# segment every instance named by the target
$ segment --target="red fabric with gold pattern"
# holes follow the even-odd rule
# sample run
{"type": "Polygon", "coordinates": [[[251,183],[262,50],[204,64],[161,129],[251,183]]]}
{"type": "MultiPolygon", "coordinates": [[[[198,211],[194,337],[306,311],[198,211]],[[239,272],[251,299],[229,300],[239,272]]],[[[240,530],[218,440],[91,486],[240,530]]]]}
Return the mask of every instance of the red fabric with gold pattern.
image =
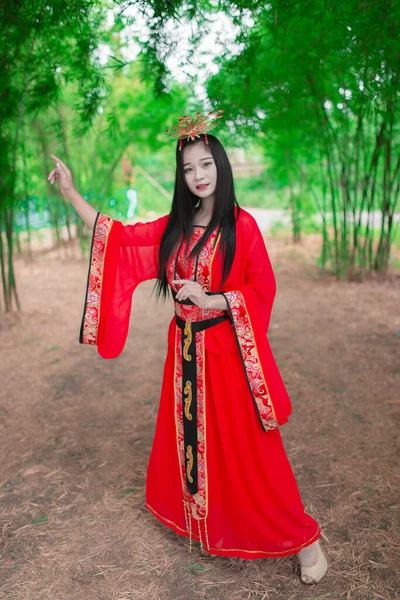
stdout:
{"type": "Polygon", "coordinates": [[[98,212],[94,227],[89,264],[89,269],[86,295],[80,335],[80,342],[86,344],[97,344],[98,332],[98,327],[100,312],[100,301],[102,297],[104,265],[108,238],[112,225],[112,219],[98,212]]]}
{"type": "MultiPolygon", "coordinates": [[[[205,440],[204,431],[204,344],[205,331],[196,332],[197,382],[197,450],[198,492],[192,496],[188,491],[185,480],[184,428],[182,410],[182,357],[181,348],[183,331],[176,326],[175,341],[175,398],[176,426],[185,514],[188,524],[191,518],[198,519],[204,519],[207,513],[206,500],[205,440]]],[[[213,261],[219,242],[217,227],[211,234],[197,260],[188,256],[192,249],[204,233],[204,228],[195,226],[188,246],[184,243],[177,247],[168,261],[166,266],[168,280],[179,279],[187,279],[196,280],[205,291],[210,291],[211,283],[211,269],[213,261]]],[[[187,305],[175,302],[175,313],[181,318],[186,321],[196,322],[217,317],[224,314],[224,310],[202,309],[195,305],[187,305]]],[[[178,292],[178,287],[174,285],[174,290],[178,292]]]]}
{"type": "MultiPolygon", "coordinates": [[[[211,234],[198,259],[196,268],[196,258],[189,258],[190,252],[204,233],[205,229],[199,226],[193,228],[193,233],[188,248],[184,242],[174,250],[166,265],[168,281],[176,279],[187,279],[196,280],[202,287],[206,291],[211,291],[211,271],[214,257],[219,245],[220,234],[217,239],[217,227],[211,234]],[[185,273],[190,274],[188,277],[183,276],[185,273]]],[[[186,305],[175,302],[175,313],[184,320],[197,321],[213,318],[223,314],[224,310],[206,309],[202,309],[195,305],[186,305]]],[[[177,292],[179,288],[175,285],[170,286],[177,292]]]]}
{"type": "Polygon", "coordinates": [[[212,329],[206,339],[206,348],[214,352],[237,352],[239,346],[243,366],[253,401],[263,429],[268,431],[286,423],[292,411],[291,401],[281,376],[271,349],[267,335],[274,301],[276,294],[276,280],[264,239],[255,219],[242,208],[235,227],[237,233],[235,258],[225,285],[221,288],[222,261],[220,256],[216,256],[213,265],[213,291],[219,291],[224,294],[230,309],[233,327],[227,322],[212,329]]]}
{"type": "Polygon", "coordinates": [[[206,483],[205,460],[204,412],[205,408],[204,401],[204,331],[196,332],[197,381],[197,467],[198,471],[197,476],[198,489],[197,493],[193,495],[189,493],[186,484],[184,440],[183,412],[182,399],[182,355],[180,351],[183,331],[177,327],[176,332],[175,350],[176,354],[174,380],[175,378],[175,405],[176,419],[177,441],[179,452],[179,460],[181,469],[182,489],[185,508],[188,514],[197,519],[203,519],[206,515],[206,483]]]}
{"type": "Polygon", "coordinates": [[[128,333],[133,292],[139,283],[157,277],[159,246],[168,219],[168,215],[147,223],[138,223],[125,225],[99,212],[92,237],[92,249],[88,280],[88,289],[81,329],[85,333],[80,339],[81,343],[97,344],[99,354],[104,358],[115,358],[122,352],[128,333]]]}
{"type": "Polygon", "coordinates": [[[278,423],[268,389],[261,362],[250,317],[243,295],[240,291],[224,292],[224,296],[228,302],[236,333],[237,339],[243,362],[250,390],[260,417],[261,423],[265,431],[278,427],[278,423]]]}
{"type": "MultiPolygon", "coordinates": [[[[291,412],[291,403],[270,347],[267,335],[276,289],[274,275],[263,238],[255,221],[247,211],[241,210],[236,223],[236,250],[231,270],[225,284],[221,287],[222,267],[219,244],[206,246],[197,264],[189,259],[185,247],[177,255],[177,277],[185,279],[197,278],[207,291],[224,293],[232,311],[233,323],[227,320],[196,334],[198,410],[198,492],[191,497],[185,490],[183,444],[181,330],[172,316],[168,332],[168,349],[164,367],[156,427],[147,471],[146,486],[146,507],[163,523],[178,533],[200,541],[208,553],[250,559],[291,555],[315,541],[321,532],[317,521],[305,511],[278,426],[266,432],[260,425],[260,414],[264,425],[271,425],[273,411],[279,426],[286,422],[291,412]]],[[[94,279],[89,283],[88,302],[85,306],[86,324],[84,343],[97,343],[100,355],[107,359],[117,356],[123,349],[129,325],[132,293],[139,282],[157,277],[159,244],[169,216],[151,222],[126,226],[111,220],[106,244],[100,228],[94,231],[94,247],[100,251],[91,261],[94,270],[100,255],[103,269],[90,271],[94,279]],[[92,309],[100,294],[100,310],[96,313],[92,309]]],[[[183,319],[197,321],[220,315],[221,311],[204,312],[195,305],[174,304],[183,319]]],[[[205,231],[196,226],[191,244],[205,231]]],[[[166,272],[169,283],[175,278],[170,264],[166,272]]]]}

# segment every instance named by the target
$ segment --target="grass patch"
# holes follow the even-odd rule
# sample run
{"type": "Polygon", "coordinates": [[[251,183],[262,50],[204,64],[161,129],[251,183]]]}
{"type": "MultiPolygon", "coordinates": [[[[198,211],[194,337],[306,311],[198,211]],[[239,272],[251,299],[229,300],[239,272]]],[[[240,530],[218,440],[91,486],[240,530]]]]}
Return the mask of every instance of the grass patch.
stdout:
{"type": "Polygon", "coordinates": [[[36,519],[32,520],[30,524],[38,524],[43,522],[47,522],[48,521],[48,517],[46,515],[42,515],[36,519]]]}
{"type": "Polygon", "coordinates": [[[125,489],[119,490],[119,494],[124,495],[122,496],[127,496],[135,492],[136,491],[135,488],[127,488],[125,489]]]}

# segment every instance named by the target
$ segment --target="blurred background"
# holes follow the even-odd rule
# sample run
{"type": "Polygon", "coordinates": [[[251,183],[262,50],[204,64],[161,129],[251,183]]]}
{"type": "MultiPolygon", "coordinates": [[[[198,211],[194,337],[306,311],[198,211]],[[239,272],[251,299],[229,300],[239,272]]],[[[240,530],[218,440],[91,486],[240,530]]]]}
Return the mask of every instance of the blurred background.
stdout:
{"type": "Polygon", "coordinates": [[[243,206],[274,210],[266,223],[289,228],[295,242],[311,232],[320,234],[320,265],[343,278],[362,278],[370,272],[384,274],[392,267],[399,268],[399,238],[396,208],[400,192],[399,111],[399,76],[398,3],[374,2],[212,2],[113,2],[81,0],[70,3],[51,1],[43,4],[24,0],[9,2],[2,0],[1,9],[0,184],[0,256],[2,272],[1,311],[9,311],[18,306],[18,294],[14,279],[14,258],[44,246],[60,244],[76,236],[84,248],[88,235],[75,212],[46,181],[51,165],[50,152],[57,154],[71,168],[77,189],[100,210],[122,220],[148,217],[169,212],[174,176],[174,141],[164,134],[180,115],[223,108],[225,124],[217,132],[229,153],[234,169],[238,200],[243,206]]]}
{"type": "Polygon", "coordinates": [[[232,600],[311,597],[293,575],[297,565],[293,556],[278,562],[227,560],[188,555],[184,542],[160,526],[143,508],[146,462],[151,447],[166,346],[166,328],[174,309],[162,310],[147,302],[152,286],[146,283],[135,294],[130,340],[123,355],[114,362],[100,360],[93,348],[77,346],[92,233],[46,177],[53,167],[52,152],[71,168],[76,188],[98,210],[126,223],[151,220],[169,212],[175,177],[175,141],[164,133],[182,115],[223,109],[224,116],[214,133],[224,145],[232,164],[238,203],[254,215],[264,233],[279,287],[269,334],[274,354],[293,401],[294,414],[282,433],[307,508],[322,524],[331,571],[312,598],[383,600],[400,598],[398,563],[399,483],[398,459],[400,234],[399,229],[400,161],[400,3],[388,0],[274,0],[268,3],[257,0],[151,0],[0,0],[0,437],[4,460],[0,468],[0,499],[3,540],[0,598],[108,599],[117,598],[232,600]]]}

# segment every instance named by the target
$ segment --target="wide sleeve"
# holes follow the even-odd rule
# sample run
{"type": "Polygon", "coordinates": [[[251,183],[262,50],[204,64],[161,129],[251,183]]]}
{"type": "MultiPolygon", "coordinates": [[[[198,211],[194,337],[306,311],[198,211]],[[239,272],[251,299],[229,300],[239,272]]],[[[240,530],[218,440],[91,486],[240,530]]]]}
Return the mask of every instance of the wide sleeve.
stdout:
{"type": "Polygon", "coordinates": [[[251,217],[247,220],[241,246],[243,255],[242,262],[243,284],[236,289],[222,292],[228,304],[228,309],[249,386],[262,426],[265,431],[273,429],[286,422],[291,411],[291,403],[275,363],[267,338],[267,333],[276,292],[276,284],[274,272],[262,234],[255,220],[251,217]],[[276,391],[271,398],[267,377],[276,391]]]}
{"type": "Polygon", "coordinates": [[[268,330],[274,301],[276,293],[276,282],[273,269],[263,236],[255,220],[251,219],[246,224],[246,228],[243,234],[244,240],[243,247],[242,270],[244,277],[244,284],[239,289],[227,292],[226,298],[230,306],[236,307],[240,304],[247,307],[252,313],[253,326],[266,335],[268,330]]]}
{"type": "Polygon", "coordinates": [[[85,299],[79,339],[80,343],[85,344],[97,345],[98,353],[104,358],[115,358],[122,352],[128,333],[133,292],[139,283],[158,277],[159,262],[158,258],[160,242],[168,220],[168,215],[151,222],[127,225],[99,212],[93,230],[85,299]]]}

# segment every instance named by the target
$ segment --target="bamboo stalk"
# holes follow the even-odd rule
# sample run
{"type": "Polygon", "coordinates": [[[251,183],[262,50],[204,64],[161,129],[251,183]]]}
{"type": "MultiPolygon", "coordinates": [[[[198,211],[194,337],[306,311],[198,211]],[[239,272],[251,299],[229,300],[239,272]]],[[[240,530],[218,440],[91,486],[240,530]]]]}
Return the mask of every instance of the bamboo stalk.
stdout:
{"type": "Polygon", "coordinates": [[[165,197],[170,201],[172,200],[172,197],[170,193],[158,182],[146,171],[139,165],[136,165],[135,168],[143,177],[165,197]]]}
{"type": "Polygon", "coordinates": [[[3,240],[2,223],[4,223],[4,218],[1,218],[5,215],[0,212],[0,256],[1,272],[3,292],[4,304],[5,308],[5,312],[9,312],[10,308],[9,305],[7,289],[7,282],[5,266],[5,257],[3,240]]]}

